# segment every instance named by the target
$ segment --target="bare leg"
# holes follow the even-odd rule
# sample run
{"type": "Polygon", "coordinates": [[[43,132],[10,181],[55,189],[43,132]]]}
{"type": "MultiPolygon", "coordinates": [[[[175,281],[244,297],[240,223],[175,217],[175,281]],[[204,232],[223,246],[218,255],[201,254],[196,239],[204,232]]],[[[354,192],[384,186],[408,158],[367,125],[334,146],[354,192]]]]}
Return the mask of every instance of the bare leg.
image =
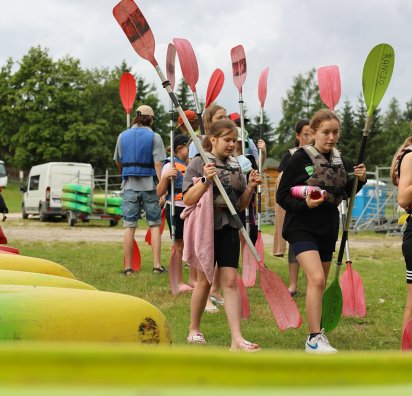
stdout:
{"type": "Polygon", "coordinates": [[[220,280],[220,271],[217,267],[215,270],[211,288],[210,295],[215,297],[215,298],[219,300],[223,300],[223,298],[220,291],[221,287],[220,280]]]}
{"type": "Polygon", "coordinates": [[[183,246],[183,240],[181,239],[176,239],[175,242],[175,252],[177,260],[178,261],[180,265],[178,267],[178,280],[179,286],[183,283],[182,278],[182,270],[183,262],[182,264],[183,246]]]}
{"type": "Polygon", "coordinates": [[[125,269],[131,269],[132,267],[132,263],[133,249],[135,232],[136,228],[125,228],[124,231],[124,253],[125,265],[125,269]]]}
{"type": "Polygon", "coordinates": [[[191,303],[191,321],[189,329],[189,336],[200,332],[200,325],[201,319],[208,297],[210,289],[210,285],[204,273],[198,270],[197,282],[192,294],[191,303]]]}
{"type": "Polygon", "coordinates": [[[289,262],[289,285],[288,290],[291,292],[296,292],[297,288],[298,279],[299,273],[299,264],[296,262],[289,262]]]}
{"type": "Polygon", "coordinates": [[[160,226],[152,226],[151,228],[150,226],[151,232],[151,244],[153,255],[153,268],[160,268],[161,247],[161,243],[160,226]]]}
{"type": "Polygon", "coordinates": [[[328,270],[330,263],[322,263],[320,259],[319,252],[315,250],[302,252],[298,256],[298,260],[307,277],[306,309],[309,333],[317,333],[321,331],[320,326],[322,311],[322,300],[325,287],[325,272],[324,267],[328,270]]]}
{"type": "Polygon", "coordinates": [[[407,299],[404,314],[403,319],[402,330],[402,334],[408,322],[412,317],[412,284],[408,284],[407,287],[407,299]]]}

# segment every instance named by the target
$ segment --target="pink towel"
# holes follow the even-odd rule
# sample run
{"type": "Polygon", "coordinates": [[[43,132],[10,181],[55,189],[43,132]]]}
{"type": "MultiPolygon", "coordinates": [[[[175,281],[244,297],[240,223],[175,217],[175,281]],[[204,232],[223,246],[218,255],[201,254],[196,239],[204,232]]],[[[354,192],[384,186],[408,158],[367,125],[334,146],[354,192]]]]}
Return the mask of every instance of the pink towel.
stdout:
{"type": "MultiPolygon", "coordinates": [[[[180,217],[185,220],[183,240],[184,238],[183,260],[192,266],[204,272],[206,277],[211,285],[215,266],[214,253],[214,228],[213,189],[211,184],[197,203],[185,208],[180,217]]],[[[201,179],[199,178],[193,178],[194,185],[201,179]]]]}

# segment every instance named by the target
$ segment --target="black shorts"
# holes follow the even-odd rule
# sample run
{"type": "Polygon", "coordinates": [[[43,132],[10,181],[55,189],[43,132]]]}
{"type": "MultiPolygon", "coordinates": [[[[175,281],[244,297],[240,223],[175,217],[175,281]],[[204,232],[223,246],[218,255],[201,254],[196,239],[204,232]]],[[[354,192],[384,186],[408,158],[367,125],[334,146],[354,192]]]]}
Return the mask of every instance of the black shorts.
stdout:
{"type": "Polygon", "coordinates": [[[218,268],[225,267],[229,267],[238,268],[239,257],[240,253],[240,245],[239,230],[233,228],[229,226],[226,226],[222,229],[214,232],[214,250],[215,261],[218,267],[218,268]]]}
{"type": "Polygon", "coordinates": [[[405,230],[403,236],[402,250],[406,265],[406,281],[408,284],[412,284],[412,221],[410,217],[408,217],[407,221],[407,225],[405,230]]]}
{"type": "MultiPolygon", "coordinates": [[[[184,223],[184,219],[183,221],[180,217],[181,212],[182,213],[185,208],[183,207],[175,206],[175,239],[183,239],[184,223]]],[[[167,203],[166,206],[166,217],[169,229],[170,235],[171,239],[172,237],[172,223],[171,218],[172,220],[171,211],[171,205],[167,203]]]]}
{"type": "Polygon", "coordinates": [[[302,241],[294,242],[289,245],[292,250],[296,258],[300,253],[307,251],[316,250],[319,252],[320,258],[322,262],[328,262],[332,261],[333,251],[326,251],[321,249],[317,243],[311,240],[307,240],[309,241],[302,241]]]}

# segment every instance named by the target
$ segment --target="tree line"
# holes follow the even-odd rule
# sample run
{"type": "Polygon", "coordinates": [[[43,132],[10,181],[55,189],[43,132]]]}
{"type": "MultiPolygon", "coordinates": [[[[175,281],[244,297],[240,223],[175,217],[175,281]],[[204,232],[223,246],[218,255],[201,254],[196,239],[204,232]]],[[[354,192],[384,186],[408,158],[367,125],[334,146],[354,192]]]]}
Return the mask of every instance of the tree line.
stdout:
{"type": "MultiPolygon", "coordinates": [[[[126,117],[119,96],[119,81],[122,74],[132,68],[124,62],[113,69],[105,68],[83,69],[79,60],[68,56],[54,61],[48,50],[39,46],[31,48],[17,64],[10,57],[0,70],[0,157],[10,166],[25,170],[36,164],[52,161],[71,161],[91,163],[96,170],[110,169],[114,167],[112,157],[118,134],[125,129],[126,117]]],[[[282,100],[282,117],[276,127],[264,111],[263,139],[267,142],[269,155],[279,160],[289,147],[293,147],[295,122],[301,118],[308,118],[323,105],[319,97],[315,68],[294,78],[292,85],[282,100]]],[[[402,111],[399,103],[394,97],[383,115],[379,109],[375,112],[366,157],[367,168],[372,169],[377,165],[388,166],[395,150],[410,133],[408,125],[412,117],[412,100],[406,103],[406,110],[402,111]]],[[[340,148],[344,156],[355,163],[367,110],[360,95],[355,109],[347,99],[339,107],[338,113],[342,121],[340,148]]],[[[137,80],[136,108],[141,104],[149,104],[154,110],[156,117],[153,129],[164,138],[165,146],[169,144],[169,114],[159,98],[156,86],[146,82],[141,76],[135,76],[137,80]]],[[[183,79],[175,90],[183,109],[195,109],[191,93],[183,79]]],[[[250,118],[246,108],[246,116],[252,120],[245,126],[251,138],[256,141],[260,136],[259,115],[250,118]]]]}

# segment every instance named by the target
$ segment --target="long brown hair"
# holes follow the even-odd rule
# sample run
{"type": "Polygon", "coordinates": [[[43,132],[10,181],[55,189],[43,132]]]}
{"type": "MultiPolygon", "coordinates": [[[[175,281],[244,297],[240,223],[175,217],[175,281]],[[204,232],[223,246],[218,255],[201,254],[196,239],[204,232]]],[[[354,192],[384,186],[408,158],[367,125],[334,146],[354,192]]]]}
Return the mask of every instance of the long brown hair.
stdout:
{"type": "Polygon", "coordinates": [[[312,117],[310,121],[310,126],[312,130],[316,132],[317,130],[324,121],[336,120],[340,127],[340,121],[339,119],[333,111],[324,108],[317,111],[312,117]]]}
{"type": "MultiPolygon", "coordinates": [[[[399,162],[402,150],[412,144],[412,136],[409,136],[398,149],[395,154],[392,160],[390,172],[392,183],[396,186],[398,186],[399,180],[399,162]]],[[[410,128],[412,131],[412,123],[411,121],[410,128]]]]}
{"type": "Polygon", "coordinates": [[[208,152],[211,152],[213,147],[211,142],[210,137],[214,137],[218,138],[223,137],[231,133],[235,132],[237,137],[238,132],[237,128],[234,122],[228,119],[223,119],[217,121],[212,124],[207,134],[204,138],[202,144],[203,148],[208,152]]]}
{"type": "Polygon", "coordinates": [[[212,119],[216,112],[220,110],[222,110],[226,111],[227,110],[223,107],[214,103],[212,103],[205,111],[203,116],[203,120],[206,133],[208,132],[211,127],[212,123],[212,119]]]}

